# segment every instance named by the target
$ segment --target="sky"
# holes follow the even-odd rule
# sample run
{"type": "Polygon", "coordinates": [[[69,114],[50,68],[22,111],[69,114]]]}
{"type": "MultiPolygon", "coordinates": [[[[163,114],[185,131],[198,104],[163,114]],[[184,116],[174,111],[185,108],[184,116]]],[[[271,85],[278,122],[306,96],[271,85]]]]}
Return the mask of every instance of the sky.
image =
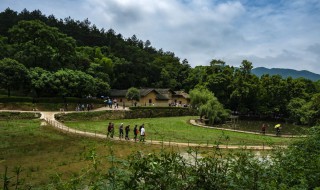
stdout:
{"type": "Polygon", "coordinates": [[[125,39],[135,35],[143,41],[150,40],[153,47],[173,52],[182,60],[186,58],[191,66],[204,65],[209,65],[212,59],[219,59],[225,61],[227,65],[239,66],[243,60],[251,61],[254,67],[281,68],[287,68],[299,70],[307,70],[320,74],[320,0],[196,0],[0,0],[0,12],[4,11],[7,7],[19,12],[25,8],[30,11],[38,9],[47,16],[52,14],[57,18],[62,18],[70,17],[81,21],[87,18],[99,28],[103,28],[107,30],[111,28],[117,33],[121,33],[125,39]]]}

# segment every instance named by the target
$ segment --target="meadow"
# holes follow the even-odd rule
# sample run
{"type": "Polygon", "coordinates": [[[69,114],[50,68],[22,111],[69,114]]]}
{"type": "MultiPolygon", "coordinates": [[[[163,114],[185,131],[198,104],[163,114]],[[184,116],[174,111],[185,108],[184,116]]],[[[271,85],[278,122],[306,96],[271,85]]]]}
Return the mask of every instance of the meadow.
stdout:
{"type": "Polygon", "coordinates": [[[274,145],[272,144],[280,145],[284,145],[296,140],[291,138],[283,138],[249,134],[224,131],[208,128],[203,128],[194,126],[188,123],[189,120],[196,118],[193,116],[185,116],[181,117],[152,118],[129,119],[113,120],[85,121],[65,121],[64,123],[69,127],[85,131],[106,134],[108,123],[111,122],[115,124],[115,136],[119,136],[119,127],[122,122],[125,126],[130,125],[130,131],[129,136],[133,138],[133,129],[135,125],[139,126],[143,124],[145,125],[146,133],[146,138],[149,140],[153,140],[177,142],[186,142],[204,144],[219,144],[242,145],[274,145]]]}
{"type": "MultiPolygon", "coordinates": [[[[9,187],[15,188],[17,171],[22,170],[19,173],[19,188],[22,189],[38,189],[47,188],[50,183],[55,183],[58,181],[77,178],[88,171],[92,169],[94,163],[99,162],[98,168],[102,173],[107,171],[111,164],[110,160],[111,156],[118,160],[126,159],[130,155],[138,151],[142,151],[147,153],[158,152],[163,149],[161,146],[136,143],[116,142],[82,137],[75,135],[61,133],[49,126],[41,126],[41,120],[36,119],[32,120],[0,120],[0,172],[1,176],[0,181],[1,187],[3,187],[4,181],[5,168],[7,167],[7,177],[10,178],[9,187]]],[[[174,147],[164,147],[165,149],[179,151],[174,147]]]]}

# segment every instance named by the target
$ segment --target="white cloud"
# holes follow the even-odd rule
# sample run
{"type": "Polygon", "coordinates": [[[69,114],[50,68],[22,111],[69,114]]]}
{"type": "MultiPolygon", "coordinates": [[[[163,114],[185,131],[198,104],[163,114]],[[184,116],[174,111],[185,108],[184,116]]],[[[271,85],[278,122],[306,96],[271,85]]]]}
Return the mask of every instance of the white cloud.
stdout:
{"type": "Polygon", "coordinates": [[[319,54],[315,52],[320,43],[320,0],[296,0],[284,1],[254,0],[232,0],[228,1],[216,0],[161,0],[157,1],[143,0],[75,0],[71,1],[63,0],[50,1],[30,0],[5,0],[0,6],[2,10],[8,6],[20,12],[25,6],[28,10],[39,9],[46,14],[53,14],[59,18],[70,17],[81,20],[87,18],[99,27],[107,29],[112,28],[127,38],[135,34],[144,41],[149,40],[155,48],[162,48],[166,51],[171,51],[181,58],[187,58],[192,66],[209,64],[211,59],[224,59],[228,64],[239,65],[244,58],[252,61],[254,66],[258,66],[299,69],[307,69],[320,74],[320,67],[318,67],[320,60],[319,54]]]}

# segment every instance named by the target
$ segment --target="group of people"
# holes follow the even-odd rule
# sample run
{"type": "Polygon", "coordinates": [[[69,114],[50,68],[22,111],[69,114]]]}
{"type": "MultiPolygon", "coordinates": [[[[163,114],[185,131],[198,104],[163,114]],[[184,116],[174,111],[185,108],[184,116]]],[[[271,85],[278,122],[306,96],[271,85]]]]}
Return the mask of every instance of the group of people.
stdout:
{"type": "Polygon", "coordinates": [[[91,103],[89,104],[77,104],[75,111],[89,111],[93,109],[94,107],[95,106],[91,103]]]}
{"type": "MultiPolygon", "coordinates": [[[[144,142],[145,140],[145,128],[143,123],[138,130],[138,125],[135,125],[134,130],[133,128],[134,141],[137,141],[138,139],[138,135],[140,135],[139,138],[140,141],[144,142]]],[[[129,140],[130,125],[128,125],[124,127],[124,125],[122,122],[119,127],[119,139],[121,140],[123,137],[125,131],[125,140],[129,140]]],[[[109,137],[113,138],[114,136],[115,128],[114,123],[110,122],[107,128],[107,137],[111,136],[109,137]]]]}

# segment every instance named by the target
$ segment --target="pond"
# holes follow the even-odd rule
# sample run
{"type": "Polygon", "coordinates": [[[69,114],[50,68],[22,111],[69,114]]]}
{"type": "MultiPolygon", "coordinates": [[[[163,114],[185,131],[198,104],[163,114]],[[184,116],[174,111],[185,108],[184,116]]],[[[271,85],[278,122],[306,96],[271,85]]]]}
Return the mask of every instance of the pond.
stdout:
{"type": "Polygon", "coordinates": [[[218,125],[214,125],[214,127],[231,129],[247,131],[256,132],[261,132],[261,128],[264,123],[266,127],[266,134],[275,134],[276,132],[275,125],[277,124],[281,124],[281,134],[286,135],[305,135],[307,132],[308,126],[295,125],[283,122],[267,121],[247,120],[240,120],[240,119],[235,121],[235,123],[229,123],[218,125]]]}

